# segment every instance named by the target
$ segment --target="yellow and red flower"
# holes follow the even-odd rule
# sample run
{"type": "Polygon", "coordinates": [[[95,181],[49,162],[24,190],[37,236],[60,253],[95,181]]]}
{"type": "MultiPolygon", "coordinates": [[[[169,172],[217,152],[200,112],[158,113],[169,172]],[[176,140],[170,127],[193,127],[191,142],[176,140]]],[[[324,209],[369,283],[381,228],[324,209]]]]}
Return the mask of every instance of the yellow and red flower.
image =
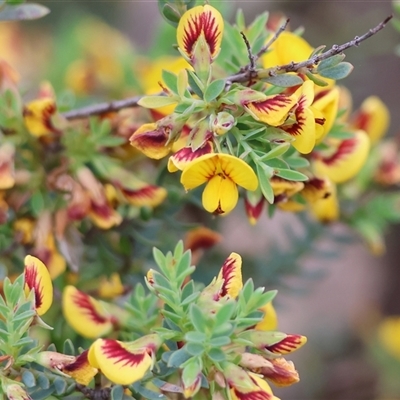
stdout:
{"type": "Polygon", "coordinates": [[[256,189],[258,185],[258,180],[256,175],[252,168],[244,161],[231,155],[214,153],[212,154],[206,154],[189,163],[183,171],[181,178],[181,182],[186,190],[190,190],[206,183],[202,198],[203,205],[206,210],[212,213],[221,214],[226,214],[233,210],[237,203],[239,195],[237,185],[241,186],[248,190],[252,191],[256,189]]]}
{"type": "Polygon", "coordinates": [[[37,314],[40,316],[47,312],[51,305],[53,300],[53,287],[49,272],[47,268],[43,262],[34,256],[29,255],[24,258],[25,267],[24,271],[25,279],[25,292],[27,296],[32,289],[34,291],[35,307],[37,314]]]}
{"type": "Polygon", "coordinates": [[[132,342],[124,342],[108,339],[97,339],[92,345],[89,350],[89,361],[90,365],[101,370],[104,375],[111,381],[117,384],[128,385],[140,380],[148,370],[152,368],[154,361],[155,353],[162,343],[160,337],[156,334],[149,334],[138,339],[132,342]]]}

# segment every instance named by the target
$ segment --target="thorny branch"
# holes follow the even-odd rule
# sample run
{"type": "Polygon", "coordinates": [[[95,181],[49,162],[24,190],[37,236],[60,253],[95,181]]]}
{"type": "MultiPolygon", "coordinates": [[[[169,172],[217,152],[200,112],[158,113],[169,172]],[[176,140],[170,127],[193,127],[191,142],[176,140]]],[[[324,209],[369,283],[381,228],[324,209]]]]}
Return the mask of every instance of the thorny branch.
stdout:
{"type": "MultiPolygon", "coordinates": [[[[245,83],[257,79],[262,79],[284,73],[289,72],[295,72],[305,68],[308,69],[312,68],[320,62],[338,54],[342,53],[349,48],[357,46],[362,42],[374,35],[384,28],[393,15],[389,15],[386,19],[370,30],[361,36],[357,36],[352,40],[340,45],[334,45],[328,50],[322,53],[316,55],[302,62],[292,62],[288,64],[282,65],[267,69],[262,69],[256,70],[252,69],[253,64],[268,48],[278,37],[282,31],[286,28],[288,21],[282,25],[266,45],[255,55],[251,55],[251,63],[240,72],[226,78],[226,84],[228,87],[235,83],[245,83]]],[[[139,95],[125,99],[109,102],[96,104],[78,109],[71,110],[62,114],[67,120],[73,120],[106,113],[118,111],[125,108],[134,107],[138,107],[138,102],[143,96],[139,95]]]]}

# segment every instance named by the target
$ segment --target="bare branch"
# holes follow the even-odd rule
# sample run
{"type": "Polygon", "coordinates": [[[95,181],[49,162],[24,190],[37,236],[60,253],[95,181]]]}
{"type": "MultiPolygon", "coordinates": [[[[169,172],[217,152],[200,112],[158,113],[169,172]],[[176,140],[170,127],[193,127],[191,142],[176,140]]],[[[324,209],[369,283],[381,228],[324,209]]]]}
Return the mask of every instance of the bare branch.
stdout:
{"type": "Polygon", "coordinates": [[[248,53],[249,60],[250,62],[246,68],[247,69],[253,71],[255,70],[255,63],[256,59],[252,52],[250,44],[247,38],[243,32],[240,32],[241,35],[245,43],[248,53]]]}
{"type": "MultiPolygon", "coordinates": [[[[393,15],[389,15],[386,19],[370,30],[361,36],[357,36],[352,40],[341,45],[334,45],[327,51],[314,56],[302,62],[293,62],[268,69],[263,69],[257,70],[251,69],[254,62],[260,57],[285,29],[289,20],[277,30],[273,38],[255,55],[252,54],[246,37],[242,34],[249,52],[250,64],[238,73],[226,78],[226,86],[228,87],[234,83],[244,83],[262,79],[287,72],[296,72],[304,68],[312,68],[321,61],[343,52],[349,48],[357,46],[362,42],[374,35],[384,28],[393,15]]],[[[129,98],[105,103],[101,103],[69,111],[62,114],[67,120],[86,118],[92,115],[98,115],[110,112],[118,111],[125,108],[138,107],[138,101],[144,96],[136,96],[129,98]]],[[[157,94],[162,96],[162,93],[157,94]]]]}

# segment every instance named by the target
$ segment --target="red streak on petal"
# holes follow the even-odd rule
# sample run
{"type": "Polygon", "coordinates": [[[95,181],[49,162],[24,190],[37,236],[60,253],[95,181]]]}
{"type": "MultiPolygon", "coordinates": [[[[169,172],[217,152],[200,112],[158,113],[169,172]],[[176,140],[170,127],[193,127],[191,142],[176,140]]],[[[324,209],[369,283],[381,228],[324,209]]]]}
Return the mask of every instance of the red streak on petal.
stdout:
{"type": "Polygon", "coordinates": [[[353,124],[356,128],[367,131],[368,130],[368,126],[370,122],[371,117],[370,115],[366,113],[361,111],[356,116],[353,124]]]}
{"type": "Polygon", "coordinates": [[[38,276],[38,271],[36,267],[37,266],[31,265],[26,267],[25,272],[25,283],[28,285],[29,289],[34,289],[35,303],[35,307],[39,309],[42,304],[43,300],[43,287],[41,284],[41,277],[38,276]]]}
{"type": "Polygon", "coordinates": [[[82,312],[88,316],[92,321],[96,323],[101,324],[109,322],[109,319],[103,316],[98,314],[90,300],[90,296],[82,292],[78,291],[76,291],[73,295],[72,300],[79,308],[81,308],[82,312]]]}
{"type": "Polygon", "coordinates": [[[304,113],[305,105],[304,107],[304,103],[306,100],[306,96],[302,95],[300,100],[299,101],[295,111],[296,123],[288,127],[282,127],[286,132],[293,136],[298,136],[304,133],[302,129],[305,121],[304,113]]]}
{"type": "Polygon", "coordinates": [[[238,399],[247,400],[271,400],[273,396],[266,392],[262,391],[255,391],[247,393],[245,393],[241,392],[236,389],[234,389],[235,394],[238,399]]]}
{"type": "Polygon", "coordinates": [[[221,289],[219,296],[222,297],[226,296],[228,294],[228,290],[227,289],[232,279],[234,279],[235,275],[235,262],[236,260],[231,258],[227,258],[229,259],[226,259],[223,265],[221,270],[223,279],[224,279],[224,283],[221,289]]]}
{"type": "Polygon", "coordinates": [[[185,147],[175,153],[173,156],[177,161],[184,161],[189,162],[205,154],[208,154],[212,152],[212,145],[210,141],[207,141],[203,146],[198,149],[194,151],[192,151],[191,147],[185,147]]]}
{"type": "Polygon", "coordinates": [[[245,209],[247,214],[249,218],[253,219],[256,221],[258,220],[264,208],[264,204],[265,204],[264,198],[261,198],[258,202],[258,203],[254,205],[249,202],[247,198],[245,198],[245,209]]]}
{"type": "Polygon", "coordinates": [[[302,343],[302,336],[300,335],[288,334],[286,338],[279,342],[275,344],[270,346],[266,346],[265,349],[273,353],[278,354],[284,354],[292,352],[296,350],[302,343]]]}
{"type": "Polygon", "coordinates": [[[140,364],[143,360],[147,354],[147,352],[143,351],[135,354],[130,352],[124,348],[121,344],[116,341],[108,339],[105,339],[103,344],[101,348],[103,350],[104,354],[107,358],[113,359],[113,364],[123,363],[123,366],[128,366],[133,367],[140,364]]]}
{"type": "Polygon", "coordinates": [[[278,110],[291,102],[291,100],[288,96],[281,94],[274,96],[273,98],[258,102],[253,102],[251,103],[253,107],[260,111],[265,113],[278,110]]]}
{"type": "Polygon", "coordinates": [[[192,16],[190,21],[188,21],[188,26],[184,30],[184,36],[183,40],[185,49],[184,49],[187,54],[192,55],[193,48],[201,34],[203,33],[206,41],[209,47],[211,55],[215,55],[216,49],[217,41],[221,33],[219,30],[219,28],[214,16],[210,10],[199,15],[192,16]]]}
{"type": "Polygon", "coordinates": [[[353,153],[357,145],[357,139],[355,138],[351,138],[349,139],[343,140],[338,147],[335,153],[328,157],[322,159],[325,164],[329,165],[333,164],[343,158],[347,155],[353,153]]]}
{"type": "Polygon", "coordinates": [[[63,371],[68,371],[70,372],[78,370],[82,368],[86,365],[88,364],[88,350],[86,350],[80,354],[73,363],[64,366],[63,371]]]}
{"type": "Polygon", "coordinates": [[[140,189],[134,190],[124,188],[120,188],[121,192],[126,196],[130,198],[140,199],[144,199],[153,198],[159,187],[158,187],[154,185],[149,185],[140,189]]]}
{"type": "Polygon", "coordinates": [[[105,219],[108,219],[112,214],[112,209],[107,203],[97,204],[93,201],[91,201],[91,209],[93,213],[105,219]]]}

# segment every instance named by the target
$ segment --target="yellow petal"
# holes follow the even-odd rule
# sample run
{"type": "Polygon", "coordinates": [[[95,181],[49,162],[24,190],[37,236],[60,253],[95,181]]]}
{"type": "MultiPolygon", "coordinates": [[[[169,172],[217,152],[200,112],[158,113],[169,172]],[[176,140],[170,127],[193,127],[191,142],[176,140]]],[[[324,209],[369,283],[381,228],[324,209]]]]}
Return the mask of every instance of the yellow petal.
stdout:
{"type": "Polygon", "coordinates": [[[233,181],[233,182],[247,190],[252,191],[256,190],[258,186],[258,180],[257,176],[254,171],[246,162],[239,158],[231,155],[225,154],[217,154],[219,159],[222,172],[233,181]]]}
{"type": "Polygon", "coordinates": [[[99,285],[98,292],[100,297],[105,298],[109,298],[111,299],[120,295],[124,292],[124,287],[121,281],[120,275],[117,273],[113,273],[108,279],[104,277],[100,280],[99,285]]]}
{"type": "Polygon", "coordinates": [[[24,269],[25,278],[25,292],[28,293],[33,289],[35,294],[35,305],[38,315],[43,315],[51,306],[53,299],[53,287],[49,272],[44,263],[37,258],[29,255],[24,258],[25,270],[24,269]]]}
{"type": "Polygon", "coordinates": [[[245,109],[256,119],[269,125],[274,126],[278,126],[283,124],[286,119],[291,108],[295,105],[297,100],[295,96],[288,96],[284,94],[276,94],[278,95],[269,96],[265,100],[248,103],[244,105],[245,109]]]}
{"type": "Polygon", "coordinates": [[[224,280],[221,290],[220,296],[223,297],[228,296],[231,298],[236,298],[243,286],[241,269],[242,263],[242,259],[240,255],[236,253],[231,253],[224,263],[221,269],[217,278],[217,281],[224,280]]]}
{"type": "Polygon", "coordinates": [[[270,330],[276,330],[277,328],[277,315],[275,310],[272,304],[272,302],[270,302],[265,305],[259,309],[260,311],[264,312],[264,316],[262,321],[261,321],[257,324],[256,325],[254,329],[259,330],[267,331],[270,330]]]}
{"type": "Polygon", "coordinates": [[[288,334],[284,339],[270,346],[265,346],[265,349],[275,354],[286,354],[291,353],[297,350],[301,347],[307,342],[307,338],[305,336],[293,334],[288,334]]]}
{"type": "Polygon", "coordinates": [[[125,200],[131,204],[137,207],[147,206],[150,207],[155,207],[159,205],[164,201],[167,196],[167,191],[164,187],[148,184],[142,187],[135,190],[121,187],[120,190],[125,200]]]}
{"type": "Polygon", "coordinates": [[[370,142],[369,138],[365,132],[361,130],[357,130],[354,134],[353,138],[342,140],[336,147],[333,154],[324,157],[322,154],[317,154],[317,158],[314,163],[314,168],[316,175],[328,177],[332,182],[339,183],[345,182],[355,176],[360,170],[366,161],[370,148],[370,142]]]}
{"type": "Polygon", "coordinates": [[[319,198],[314,196],[310,193],[309,197],[312,201],[309,201],[309,206],[312,213],[319,221],[324,222],[329,222],[336,221],[339,217],[339,205],[336,192],[336,185],[331,183],[330,182],[327,186],[328,191],[327,191],[325,196],[319,198]]]}
{"type": "Polygon", "coordinates": [[[219,54],[223,33],[223,29],[224,25],[222,15],[213,7],[209,5],[193,7],[184,13],[179,22],[177,29],[177,39],[178,45],[181,50],[189,59],[192,58],[194,48],[200,37],[203,36],[209,48],[210,54],[213,59],[219,54]]]}
{"type": "Polygon", "coordinates": [[[72,286],[66,286],[63,293],[62,302],[63,313],[69,325],[77,332],[83,336],[89,338],[96,338],[110,332],[113,328],[114,317],[110,316],[100,302],[96,300],[92,297],[80,291],[72,286]]]}
{"type": "Polygon", "coordinates": [[[96,362],[102,373],[111,381],[117,384],[126,385],[134,383],[142,378],[152,365],[152,357],[148,354],[147,349],[142,349],[131,351],[125,343],[116,340],[104,339],[98,339],[92,346],[96,362]]]}
{"type": "Polygon", "coordinates": [[[181,177],[181,182],[186,190],[193,189],[201,185],[206,182],[215,175],[217,168],[218,163],[218,159],[215,154],[207,154],[198,158],[190,163],[183,171],[181,177]]]}
{"type": "Polygon", "coordinates": [[[136,130],[130,138],[130,144],[139,150],[148,157],[154,159],[160,159],[166,156],[170,152],[171,144],[167,144],[168,142],[169,136],[167,131],[161,127],[159,129],[156,123],[148,123],[143,125],[136,130]]]}
{"type": "Polygon", "coordinates": [[[88,357],[88,351],[86,350],[76,357],[75,362],[65,365],[61,370],[62,372],[72,377],[78,383],[87,386],[91,381],[96,374],[97,374],[98,370],[89,364],[88,357]]]}
{"type": "Polygon", "coordinates": [[[56,114],[57,108],[54,99],[50,98],[41,98],[33,101],[27,104],[24,108],[23,115],[25,124],[29,132],[33,135],[38,137],[46,135],[56,131],[51,121],[52,116],[56,114]]]}
{"type": "Polygon", "coordinates": [[[238,190],[236,184],[229,179],[216,175],[207,183],[206,187],[203,192],[202,198],[202,202],[204,207],[207,211],[211,213],[224,214],[228,213],[233,210],[237,203],[238,199],[238,190]]]}
{"type": "Polygon", "coordinates": [[[353,126],[357,129],[364,130],[368,135],[372,144],[380,140],[387,130],[389,125],[390,115],[387,107],[377,96],[371,96],[364,100],[354,118],[353,126]]]}
{"type": "Polygon", "coordinates": [[[213,149],[213,145],[211,141],[207,141],[204,145],[197,149],[198,150],[193,151],[191,147],[185,147],[179,150],[169,158],[168,164],[168,168],[169,172],[175,172],[178,170],[183,170],[189,163],[202,156],[206,154],[212,153],[213,149]]]}
{"type": "Polygon", "coordinates": [[[393,316],[391,317],[387,317],[380,323],[378,331],[378,335],[380,340],[387,352],[396,358],[400,360],[400,316],[393,316]]]}
{"type": "Polygon", "coordinates": [[[282,32],[276,41],[271,45],[270,49],[271,51],[262,56],[262,60],[264,68],[273,67],[285,64],[307,60],[312,53],[313,49],[304,38],[290,32],[282,32]]]}

